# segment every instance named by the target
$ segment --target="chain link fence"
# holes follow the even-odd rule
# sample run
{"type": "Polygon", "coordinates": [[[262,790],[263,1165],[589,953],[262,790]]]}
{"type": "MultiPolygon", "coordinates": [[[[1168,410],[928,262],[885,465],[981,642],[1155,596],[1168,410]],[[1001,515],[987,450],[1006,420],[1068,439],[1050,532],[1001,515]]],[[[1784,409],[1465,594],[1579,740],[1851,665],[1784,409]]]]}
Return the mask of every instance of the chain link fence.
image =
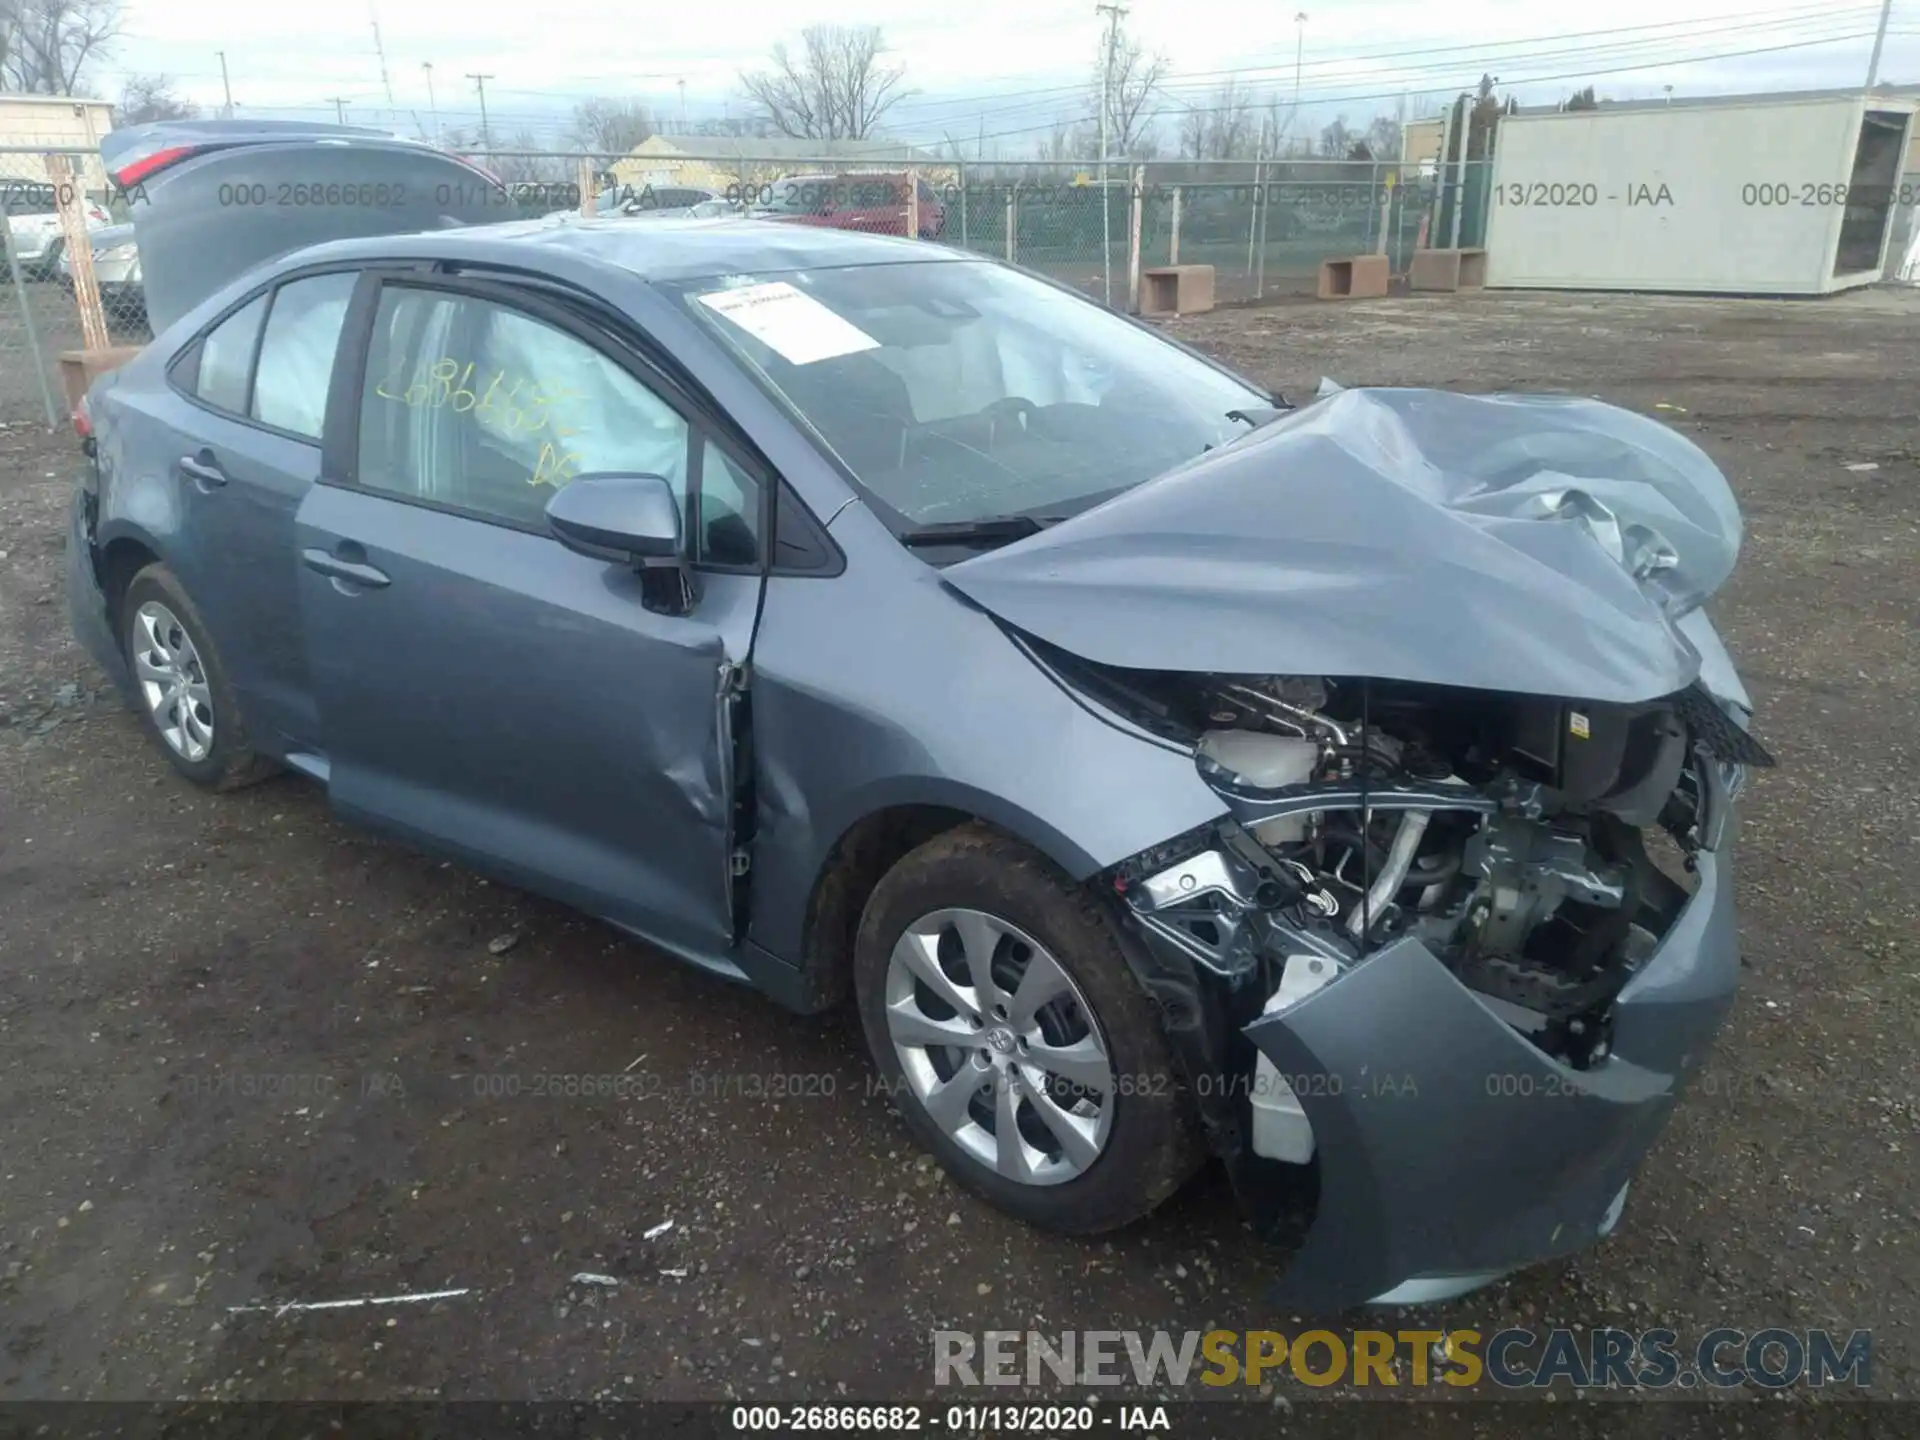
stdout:
{"type": "Polygon", "coordinates": [[[58,357],[88,343],[76,299],[69,231],[61,216],[64,201],[72,200],[73,220],[86,239],[102,304],[106,343],[137,346],[150,338],[127,203],[109,182],[96,149],[11,147],[0,150],[0,212],[5,214],[5,231],[0,237],[0,395],[0,424],[43,419],[49,424],[64,424],[67,412],[59,376],[58,357]]]}
{"type": "MultiPolygon", "coordinates": [[[[1467,213],[1462,243],[1476,243],[1487,178],[1453,167],[1437,180],[1393,164],[1366,161],[1160,162],[1134,166],[1096,161],[1021,162],[944,159],[903,147],[865,146],[857,158],[768,152],[746,146],[702,152],[603,154],[496,150],[468,157],[499,179],[498,219],[508,221],[571,215],[754,215],[799,224],[919,237],[1021,264],[1121,310],[1136,308],[1142,271],[1169,264],[1213,265],[1217,300],[1227,303],[1312,291],[1323,260],[1382,253],[1401,274],[1414,247],[1457,208],[1467,213]]],[[[139,344],[150,338],[129,209],[141,199],[121,194],[107,181],[96,151],[0,149],[0,187],[8,212],[6,295],[0,297],[0,421],[41,415],[52,425],[67,419],[57,361],[87,343],[59,199],[77,194],[91,261],[109,344],[139,344]]]]}

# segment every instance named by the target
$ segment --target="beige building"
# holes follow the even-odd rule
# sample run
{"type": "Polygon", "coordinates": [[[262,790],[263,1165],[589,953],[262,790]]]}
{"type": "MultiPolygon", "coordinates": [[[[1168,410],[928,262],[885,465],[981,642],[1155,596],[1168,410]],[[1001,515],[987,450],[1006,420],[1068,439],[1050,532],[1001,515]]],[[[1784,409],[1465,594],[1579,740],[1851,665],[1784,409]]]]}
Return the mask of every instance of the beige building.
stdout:
{"type": "Polygon", "coordinates": [[[934,187],[955,183],[957,177],[953,163],[921,148],[890,141],[797,139],[792,137],[746,138],[654,135],[610,167],[616,184],[637,190],[649,185],[699,186],[724,193],[731,185],[759,186],[789,175],[834,171],[897,171],[912,165],[934,187]]]}
{"type": "Polygon", "coordinates": [[[9,153],[26,146],[87,151],[83,171],[88,189],[104,189],[107,180],[97,153],[99,138],[113,129],[112,107],[108,102],[74,97],[0,93],[0,178],[46,182],[49,176],[40,154],[9,153]]]}
{"type": "Polygon", "coordinates": [[[1436,163],[1440,154],[1445,120],[1441,115],[1402,123],[1401,163],[1417,173],[1420,167],[1431,166],[1436,163]]]}

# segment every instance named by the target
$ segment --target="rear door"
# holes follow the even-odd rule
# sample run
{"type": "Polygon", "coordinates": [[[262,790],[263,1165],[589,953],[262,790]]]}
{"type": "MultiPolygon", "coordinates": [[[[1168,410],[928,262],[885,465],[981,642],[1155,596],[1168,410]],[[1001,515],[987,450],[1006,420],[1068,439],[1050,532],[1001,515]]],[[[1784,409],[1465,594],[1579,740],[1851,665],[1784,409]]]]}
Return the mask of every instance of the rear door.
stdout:
{"type": "Polygon", "coordinates": [[[292,554],[295,509],[320,472],[323,419],[339,337],[358,271],[338,270],[297,276],[249,297],[211,326],[176,358],[163,380],[148,387],[117,387],[116,404],[140,413],[136,423],[148,433],[139,450],[167,469],[182,539],[167,557],[208,623],[257,738],[275,750],[310,742],[315,727],[300,638],[292,554]]]}
{"type": "Polygon", "coordinates": [[[576,311],[498,283],[389,276],[369,281],[355,305],[364,372],[329,412],[327,474],[300,505],[297,546],[303,631],[319,704],[332,802],[344,814],[422,839],[698,957],[720,953],[732,940],[732,721],[760,601],[764,479],[704,426],[697,407],[670,382],[576,311]],[[566,550],[546,530],[543,505],[556,488],[594,470],[663,474],[682,497],[698,596],[685,607],[672,571],[645,574],[566,550]]]}

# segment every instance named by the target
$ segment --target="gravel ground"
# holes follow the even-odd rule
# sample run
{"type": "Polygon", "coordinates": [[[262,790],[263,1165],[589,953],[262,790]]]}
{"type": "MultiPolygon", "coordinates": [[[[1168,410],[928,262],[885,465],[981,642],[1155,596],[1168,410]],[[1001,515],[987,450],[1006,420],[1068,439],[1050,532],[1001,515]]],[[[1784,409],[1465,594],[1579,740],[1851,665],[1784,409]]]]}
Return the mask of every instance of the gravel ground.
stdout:
{"type": "MultiPolygon", "coordinates": [[[[72,441],[44,435],[16,405],[0,448],[0,1398],[896,1398],[928,1389],[931,1328],[1297,1328],[1355,1318],[1278,1315],[1263,1296],[1280,1260],[1243,1230],[1221,1177],[1209,1171],[1153,1219],[1106,1243],[1035,1234],[961,1194],[913,1150],[869,1076],[850,1017],[801,1021],[565,911],[334,822],[318,789],[292,778],[216,799],[177,783],[67,635],[57,569],[72,441]],[[389,1311],[230,1314],[227,1307],[447,1289],[467,1294],[389,1311]],[[813,1077],[802,1094],[767,1100],[690,1083],[692,1072],[813,1077]],[[566,1076],[626,1076],[627,1097],[571,1094],[566,1076]]],[[[1176,333],[1298,396],[1326,373],[1342,381],[1585,392],[1658,415],[1694,435],[1732,477],[1750,523],[1743,565],[1714,607],[1760,705],[1759,732],[1783,759],[1748,802],[1740,879],[1748,976],[1714,1061],[1647,1164],[1617,1235],[1591,1252],[1397,1322],[1494,1330],[1506,1325],[1872,1328],[1876,1395],[1919,1395],[1915,1052],[1920,1023],[1916,710],[1920,453],[1920,294],[1879,292],[1814,303],[1483,296],[1235,310],[1176,322],[1176,333]]],[[[1287,1403],[1321,1396],[1287,1379],[1269,1393],[1287,1403]]]]}

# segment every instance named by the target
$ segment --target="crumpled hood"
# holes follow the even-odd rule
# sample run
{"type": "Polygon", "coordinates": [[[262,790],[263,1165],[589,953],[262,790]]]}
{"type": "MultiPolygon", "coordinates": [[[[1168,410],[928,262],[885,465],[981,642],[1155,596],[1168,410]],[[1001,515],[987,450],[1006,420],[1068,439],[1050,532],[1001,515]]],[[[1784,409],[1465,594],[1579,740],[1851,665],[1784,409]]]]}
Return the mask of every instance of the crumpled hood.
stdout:
{"type": "Polygon", "coordinates": [[[1621,702],[1646,700],[1684,689],[1698,674],[1702,658],[1678,626],[1730,573],[1741,541],[1741,519],[1724,476],[1698,446],[1659,422],[1598,401],[1570,397],[1474,396],[1419,389],[1350,389],[1328,397],[1035,536],[947,568],[945,581],[1005,622],[1085,659],[1122,667],[1200,672],[1361,676],[1621,702]]]}

